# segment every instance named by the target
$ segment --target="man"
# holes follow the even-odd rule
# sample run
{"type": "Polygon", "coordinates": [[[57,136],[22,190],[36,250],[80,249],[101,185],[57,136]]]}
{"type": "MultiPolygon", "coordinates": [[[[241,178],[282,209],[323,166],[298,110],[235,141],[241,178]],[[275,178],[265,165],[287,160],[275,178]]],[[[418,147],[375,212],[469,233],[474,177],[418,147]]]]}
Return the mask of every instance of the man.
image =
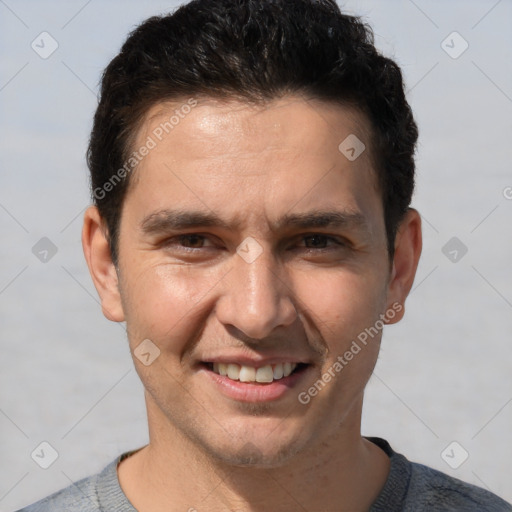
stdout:
{"type": "Polygon", "coordinates": [[[134,364],[145,388],[150,444],[121,456],[100,472],[30,507],[26,511],[297,511],[507,511],[512,507],[495,495],[405,459],[380,438],[362,438],[360,428],[363,392],[377,359],[383,326],[403,318],[405,301],[413,282],[421,250],[420,214],[409,207],[414,183],[414,150],[418,132],[404,95],[401,74],[395,63],[376,52],[370,32],[358,19],[341,14],[333,0],[197,0],[179,9],[171,16],[151,18],[134,31],[105,71],[88,154],[95,205],[85,213],[83,235],[85,256],[106,317],[115,322],[125,321],[134,364]]]}

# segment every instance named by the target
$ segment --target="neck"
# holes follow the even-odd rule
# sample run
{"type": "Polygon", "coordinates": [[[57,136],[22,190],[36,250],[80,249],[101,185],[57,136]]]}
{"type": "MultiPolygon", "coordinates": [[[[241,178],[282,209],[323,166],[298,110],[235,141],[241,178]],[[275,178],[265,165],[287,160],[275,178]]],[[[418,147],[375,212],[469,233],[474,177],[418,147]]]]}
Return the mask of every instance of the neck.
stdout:
{"type": "Polygon", "coordinates": [[[139,512],[199,511],[206,510],[213,512],[229,510],[294,512],[298,510],[367,510],[376,499],[386,480],[389,470],[389,459],[383,450],[360,436],[361,400],[353,414],[330,438],[320,440],[276,467],[234,466],[211,456],[167,422],[157,419],[158,413],[149,406],[150,444],[119,464],[118,472],[121,486],[130,501],[139,512]]]}

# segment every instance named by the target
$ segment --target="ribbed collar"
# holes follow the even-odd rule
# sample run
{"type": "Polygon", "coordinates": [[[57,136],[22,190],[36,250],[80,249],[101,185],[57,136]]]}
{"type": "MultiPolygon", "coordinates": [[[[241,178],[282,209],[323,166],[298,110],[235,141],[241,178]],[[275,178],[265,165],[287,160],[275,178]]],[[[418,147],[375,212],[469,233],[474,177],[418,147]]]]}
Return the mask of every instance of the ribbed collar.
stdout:
{"type": "Polygon", "coordinates": [[[388,442],[383,439],[375,437],[365,437],[375,444],[385,452],[390,457],[390,469],[388,477],[384,486],[377,499],[371,507],[369,512],[384,512],[399,511],[403,510],[409,486],[412,471],[411,464],[404,456],[393,451],[388,442]]]}
{"type": "MultiPolygon", "coordinates": [[[[383,450],[390,457],[390,471],[386,482],[379,496],[368,512],[388,512],[403,509],[411,476],[411,464],[404,456],[394,452],[388,442],[383,439],[375,437],[365,437],[383,450]]],[[[121,461],[137,452],[141,448],[121,454],[101,472],[97,475],[95,485],[97,495],[101,510],[107,512],[137,512],[124,493],[120,485],[117,472],[117,467],[121,461]]]]}

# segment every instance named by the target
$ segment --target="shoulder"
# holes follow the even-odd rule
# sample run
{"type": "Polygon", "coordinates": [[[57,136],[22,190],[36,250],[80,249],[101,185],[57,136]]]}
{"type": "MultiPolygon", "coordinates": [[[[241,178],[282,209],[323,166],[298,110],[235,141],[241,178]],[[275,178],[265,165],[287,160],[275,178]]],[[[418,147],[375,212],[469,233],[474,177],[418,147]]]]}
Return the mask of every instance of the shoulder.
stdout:
{"type": "Polygon", "coordinates": [[[512,512],[512,506],[497,496],[486,490],[467,483],[421,464],[411,463],[411,476],[406,503],[410,507],[405,510],[418,510],[416,503],[419,499],[424,510],[441,511],[459,510],[481,512],[512,512]]]}
{"type": "Polygon", "coordinates": [[[497,496],[483,489],[467,483],[424,465],[411,462],[401,454],[395,452],[385,440],[378,438],[366,438],[379,446],[390,458],[390,471],[387,481],[378,498],[372,507],[370,512],[448,512],[453,511],[476,512],[512,512],[512,506],[497,496]]]}
{"type": "Polygon", "coordinates": [[[67,511],[72,512],[76,511],[87,512],[97,512],[101,510],[96,491],[98,474],[83,479],[33,504],[22,509],[17,512],[36,512],[67,511]]]}
{"type": "Polygon", "coordinates": [[[127,453],[117,458],[109,464],[99,473],[80,480],[65,488],[37,502],[18,511],[21,512],[99,512],[115,510],[121,512],[131,512],[135,510],[128,501],[120,487],[117,475],[117,465],[122,458],[131,454],[127,453]]]}

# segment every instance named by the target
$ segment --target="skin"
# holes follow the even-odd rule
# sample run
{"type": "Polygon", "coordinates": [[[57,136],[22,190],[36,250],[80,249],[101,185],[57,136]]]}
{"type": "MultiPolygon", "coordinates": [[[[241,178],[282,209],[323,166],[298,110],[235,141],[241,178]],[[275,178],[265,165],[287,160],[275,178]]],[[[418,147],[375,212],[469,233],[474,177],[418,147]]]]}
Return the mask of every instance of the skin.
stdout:
{"type": "MultiPolygon", "coordinates": [[[[151,442],[119,465],[118,476],[125,494],[139,511],[273,511],[367,510],[383,488],[389,471],[389,458],[377,446],[360,437],[363,391],[376,363],[380,344],[380,331],[307,405],[298,402],[298,393],[309,389],[349,348],[353,340],[395,304],[403,305],[411,288],[421,250],[421,226],[419,214],[411,208],[400,225],[392,262],[387,251],[383,207],[372,163],[368,124],[362,114],[348,108],[292,95],[258,107],[242,103],[203,100],[141,161],[124,202],[120,227],[118,270],[112,262],[104,224],[95,207],[90,207],[84,216],[83,249],[107,319],[126,322],[131,351],[147,338],[159,348],[160,356],[147,367],[134,357],[135,367],[144,385],[151,442]],[[274,401],[246,402],[225,396],[199,363],[217,355],[258,358],[280,356],[309,363],[298,384],[274,401]],[[144,231],[143,223],[166,209],[216,214],[223,223],[144,231]],[[283,222],[283,216],[329,210],[354,220],[335,227],[300,226],[283,222]],[[337,148],[350,133],[366,143],[366,150],[354,161],[349,161],[337,148]],[[236,251],[249,236],[256,240],[262,253],[249,264],[236,251]]],[[[140,145],[178,106],[164,102],[151,108],[137,135],[140,145]]],[[[388,324],[401,320],[403,307],[388,324]]]]}

